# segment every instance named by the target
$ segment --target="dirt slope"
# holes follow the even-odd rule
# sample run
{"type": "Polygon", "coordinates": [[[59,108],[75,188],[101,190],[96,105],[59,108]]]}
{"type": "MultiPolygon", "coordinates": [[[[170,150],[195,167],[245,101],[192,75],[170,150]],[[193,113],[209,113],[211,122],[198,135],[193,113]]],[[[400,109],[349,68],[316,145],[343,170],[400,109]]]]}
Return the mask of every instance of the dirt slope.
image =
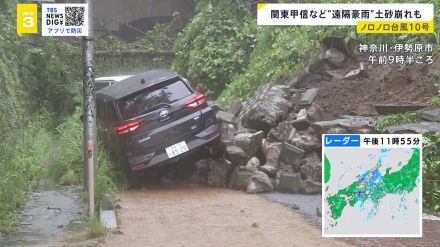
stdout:
{"type": "Polygon", "coordinates": [[[308,220],[301,215],[286,207],[279,204],[270,202],[257,195],[223,189],[202,187],[186,185],[175,185],[171,186],[152,187],[139,191],[126,191],[121,193],[121,208],[118,212],[121,234],[110,235],[102,246],[241,246],[343,246],[347,246],[346,243],[333,239],[322,238],[319,225],[308,220]]]}

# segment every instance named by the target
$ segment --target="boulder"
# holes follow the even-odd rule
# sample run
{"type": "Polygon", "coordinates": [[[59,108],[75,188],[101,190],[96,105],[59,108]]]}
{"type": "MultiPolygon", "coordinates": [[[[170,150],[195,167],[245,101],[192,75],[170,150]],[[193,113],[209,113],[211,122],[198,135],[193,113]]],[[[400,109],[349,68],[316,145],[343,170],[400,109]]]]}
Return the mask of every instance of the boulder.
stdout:
{"type": "Polygon", "coordinates": [[[226,160],[209,160],[209,170],[207,176],[207,183],[209,186],[220,187],[225,187],[228,185],[229,175],[233,168],[232,163],[226,160]]]}
{"type": "Polygon", "coordinates": [[[425,111],[422,112],[421,115],[422,118],[427,120],[429,121],[440,122],[440,108],[438,109],[436,109],[425,111]]]}
{"type": "Polygon", "coordinates": [[[298,130],[302,130],[306,129],[310,126],[310,122],[307,116],[307,111],[306,109],[302,109],[297,113],[296,120],[292,121],[291,123],[294,128],[298,130]]]}
{"type": "Polygon", "coordinates": [[[226,144],[228,144],[232,143],[232,140],[234,136],[235,130],[234,125],[225,123],[221,123],[220,126],[221,135],[220,137],[220,141],[226,144]]]}
{"type": "Polygon", "coordinates": [[[281,150],[281,145],[272,145],[267,151],[266,159],[266,163],[258,168],[259,170],[271,175],[273,175],[275,174],[277,170],[279,165],[278,160],[280,156],[281,150]]]}
{"type": "Polygon", "coordinates": [[[427,106],[425,104],[415,103],[410,104],[404,103],[394,103],[392,104],[375,104],[374,106],[376,111],[381,115],[393,114],[402,113],[410,111],[415,111],[423,108],[427,106]]]}
{"type": "Polygon", "coordinates": [[[321,183],[313,181],[309,179],[307,179],[301,181],[301,192],[307,194],[317,194],[322,192],[322,187],[321,183]]]}
{"type": "Polygon", "coordinates": [[[312,89],[308,89],[303,95],[299,102],[299,106],[301,107],[305,107],[310,106],[317,95],[319,90],[320,89],[314,88],[310,88],[312,89]]]}
{"type": "Polygon", "coordinates": [[[427,133],[434,134],[440,134],[440,123],[434,122],[420,122],[416,123],[412,123],[396,126],[390,126],[384,129],[387,133],[396,134],[412,133],[423,134],[427,133]]]}
{"type": "Polygon", "coordinates": [[[241,110],[243,106],[242,102],[239,100],[237,100],[229,107],[228,112],[234,115],[235,116],[237,116],[241,110]]]}
{"type": "Polygon", "coordinates": [[[300,171],[302,178],[306,179],[310,179],[314,181],[320,182],[322,179],[322,170],[321,161],[318,155],[314,152],[306,155],[306,156],[302,161],[301,168],[300,166],[300,171]]]}
{"type": "Polygon", "coordinates": [[[374,129],[375,121],[375,119],[370,117],[356,116],[344,116],[344,118],[328,121],[324,121],[315,122],[311,125],[319,136],[320,135],[324,133],[327,133],[328,130],[332,128],[341,128],[347,130],[348,132],[352,132],[359,129],[374,129]]]}
{"type": "Polygon", "coordinates": [[[284,162],[289,164],[293,166],[301,164],[300,163],[302,158],[303,158],[305,151],[299,148],[285,142],[284,142],[282,146],[282,147],[279,159],[284,162]]]}
{"type": "Polygon", "coordinates": [[[259,171],[256,171],[250,178],[247,187],[246,191],[249,193],[259,193],[273,191],[274,189],[274,184],[272,180],[270,179],[268,175],[263,172],[259,171]]]}
{"type": "Polygon", "coordinates": [[[195,183],[202,184],[206,184],[207,182],[207,177],[209,169],[209,160],[207,159],[203,159],[198,161],[194,164],[195,168],[195,172],[191,175],[190,180],[190,182],[195,183]]]}
{"type": "Polygon", "coordinates": [[[225,111],[220,110],[216,112],[216,117],[218,121],[231,124],[235,123],[235,115],[234,115],[230,113],[225,111]]]}
{"type": "Polygon", "coordinates": [[[263,131],[259,131],[255,133],[240,133],[236,135],[232,138],[233,143],[237,146],[244,150],[249,157],[254,156],[255,156],[258,151],[261,147],[264,134],[263,131]]]}
{"type": "Polygon", "coordinates": [[[335,48],[329,48],[325,53],[325,59],[334,65],[338,67],[341,67],[342,63],[345,61],[346,57],[344,53],[340,51],[335,48]]]}
{"type": "Polygon", "coordinates": [[[311,106],[307,108],[307,116],[309,120],[314,121],[318,121],[322,119],[323,112],[322,108],[318,104],[314,103],[313,102],[311,106]]]}
{"type": "Polygon", "coordinates": [[[244,190],[246,190],[248,184],[251,176],[253,175],[256,170],[249,169],[244,167],[236,167],[233,171],[232,175],[230,180],[229,187],[233,189],[244,190]]]}
{"type": "Polygon", "coordinates": [[[239,147],[234,145],[227,145],[226,148],[226,155],[227,159],[231,161],[233,164],[238,166],[246,164],[247,160],[248,160],[248,156],[247,156],[245,151],[239,147]]]}
{"type": "Polygon", "coordinates": [[[317,138],[315,135],[305,134],[298,134],[298,133],[290,140],[291,144],[296,147],[305,151],[305,152],[309,152],[311,151],[320,149],[321,145],[321,143],[317,138]]]}
{"type": "Polygon", "coordinates": [[[288,141],[293,137],[296,132],[296,130],[292,125],[291,121],[284,121],[279,123],[277,127],[271,129],[268,136],[268,140],[271,141],[280,141],[285,142],[283,141],[288,141]]]}
{"type": "Polygon", "coordinates": [[[244,127],[256,130],[261,130],[267,133],[281,121],[285,119],[292,104],[289,100],[291,95],[291,92],[288,86],[280,85],[271,86],[270,84],[266,84],[247,102],[239,116],[239,118],[244,127]]]}
{"type": "Polygon", "coordinates": [[[277,191],[281,192],[294,193],[299,193],[301,190],[301,176],[299,173],[291,172],[281,172],[277,173],[277,191]]]}
{"type": "Polygon", "coordinates": [[[261,165],[260,162],[260,160],[256,157],[252,157],[247,163],[246,167],[257,168],[261,165]]]}

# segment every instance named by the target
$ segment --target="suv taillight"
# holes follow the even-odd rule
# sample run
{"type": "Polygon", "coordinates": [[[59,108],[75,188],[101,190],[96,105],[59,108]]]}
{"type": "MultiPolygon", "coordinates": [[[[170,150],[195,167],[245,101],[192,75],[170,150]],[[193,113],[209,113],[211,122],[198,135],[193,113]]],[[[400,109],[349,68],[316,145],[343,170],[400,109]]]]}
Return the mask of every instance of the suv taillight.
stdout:
{"type": "Polygon", "coordinates": [[[137,121],[130,123],[127,124],[116,128],[116,132],[120,135],[128,133],[133,131],[139,127],[141,126],[141,122],[137,121]]]}
{"type": "Polygon", "coordinates": [[[200,105],[205,103],[206,101],[205,95],[203,94],[201,94],[199,95],[193,99],[190,100],[186,103],[188,107],[196,107],[200,105]]]}

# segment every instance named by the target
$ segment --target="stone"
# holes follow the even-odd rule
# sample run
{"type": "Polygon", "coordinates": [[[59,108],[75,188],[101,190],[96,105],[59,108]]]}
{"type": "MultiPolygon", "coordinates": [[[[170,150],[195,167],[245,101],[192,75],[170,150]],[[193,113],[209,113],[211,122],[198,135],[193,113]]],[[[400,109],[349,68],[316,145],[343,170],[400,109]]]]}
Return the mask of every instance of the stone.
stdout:
{"type": "Polygon", "coordinates": [[[344,62],[346,58],[345,54],[338,50],[334,48],[329,48],[325,53],[325,59],[334,65],[338,67],[341,67],[342,63],[344,62]]]}
{"type": "Polygon", "coordinates": [[[296,118],[297,119],[291,122],[293,127],[298,130],[302,130],[306,129],[310,126],[310,122],[307,116],[307,110],[305,109],[301,109],[298,113],[296,118]]]}
{"type": "Polygon", "coordinates": [[[230,113],[225,111],[220,110],[216,113],[216,117],[218,121],[232,124],[235,123],[235,117],[234,115],[230,113]]]}
{"type": "Polygon", "coordinates": [[[234,165],[238,165],[238,166],[246,164],[247,160],[248,160],[248,156],[247,156],[245,151],[239,147],[234,145],[227,145],[226,148],[226,155],[227,159],[231,161],[234,165]]]}
{"type": "Polygon", "coordinates": [[[375,124],[375,119],[370,117],[356,116],[344,116],[344,118],[328,121],[321,121],[312,123],[312,126],[315,131],[319,136],[324,133],[327,133],[327,129],[328,130],[332,128],[342,128],[348,131],[348,132],[353,131],[360,129],[373,129],[375,124]]]}
{"type": "Polygon", "coordinates": [[[322,119],[323,111],[321,107],[317,104],[316,103],[312,103],[312,104],[307,110],[307,116],[309,120],[314,121],[318,121],[322,119]]]}
{"type": "Polygon", "coordinates": [[[260,165],[260,160],[256,157],[252,157],[248,162],[246,166],[247,167],[258,168],[260,165]]]}
{"type": "Polygon", "coordinates": [[[274,190],[274,184],[273,182],[266,173],[260,171],[256,171],[250,178],[246,190],[249,193],[256,193],[269,192],[274,190]]]}
{"type": "Polygon", "coordinates": [[[277,126],[278,122],[283,121],[287,116],[292,104],[289,99],[290,99],[292,92],[290,91],[288,86],[280,85],[271,86],[270,84],[266,84],[256,92],[244,106],[239,116],[239,118],[245,128],[264,131],[266,135],[272,127],[277,126]]]}
{"type": "Polygon", "coordinates": [[[320,149],[321,145],[321,143],[317,138],[315,135],[305,134],[296,134],[294,138],[291,139],[290,143],[296,147],[305,151],[305,152],[309,152],[311,151],[320,149]]]}
{"type": "Polygon", "coordinates": [[[329,134],[345,134],[349,133],[348,131],[343,128],[339,127],[334,127],[336,128],[330,128],[324,133],[329,134]]]}
{"type": "Polygon", "coordinates": [[[281,160],[287,163],[292,165],[299,164],[305,153],[305,151],[299,148],[285,142],[284,142],[282,146],[281,152],[279,158],[281,160]]]}
{"type": "Polygon", "coordinates": [[[243,105],[241,101],[239,100],[237,100],[229,107],[228,112],[234,115],[235,116],[237,116],[243,107],[243,105]]]}
{"type": "Polygon", "coordinates": [[[305,79],[301,81],[296,84],[295,87],[296,88],[303,88],[310,84],[317,82],[318,82],[323,79],[323,75],[319,73],[307,73],[305,79]]]}
{"type": "Polygon", "coordinates": [[[424,110],[421,114],[421,118],[422,118],[429,121],[440,122],[440,108],[431,110],[425,111],[424,110]]]}
{"type": "Polygon", "coordinates": [[[254,174],[255,170],[252,170],[241,167],[236,167],[233,172],[230,182],[229,187],[233,189],[244,190],[246,189],[249,182],[250,177],[254,174]]]}
{"type": "Polygon", "coordinates": [[[207,177],[207,183],[209,186],[220,187],[226,187],[227,184],[228,186],[229,175],[233,167],[231,162],[230,162],[226,160],[210,160],[208,164],[209,164],[209,169],[207,177]]]}
{"type": "Polygon", "coordinates": [[[270,142],[264,139],[262,146],[262,152],[266,158],[267,154],[268,155],[270,149],[275,148],[282,150],[281,149],[282,143],[280,142],[270,142]]]}
{"type": "Polygon", "coordinates": [[[322,189],[322,187],[321,183],[313,181],[309,179],[307,179],[301,181],[301,192],[307,194],[316,194],[321,193],[322,189]]]}
{"type": "Polygon", "coordinates": [[[272,176],[276,174],[277,170],[277,166],[275,166],[272,164],[265,164],[265,165],[258,167],[258,170],[263,172],[267,174],[272,176]]]}
{"type": "Polygon", "coordinates": [[[249,157],[255,156],[259,149],[261,148],[263,136],[264,136],[264,132],[263,131],[259,131],[255,133],[240,133],[236,135],[232,138],[233,143],[237,146],[244,150],[249,157]]]}
{"type": "Polygon", "coordinates": [[[364,64],[362,63],[360,63],[360,67],[357,69],[351,71],[344,75],[346,76],[342,77],[345,79],[355,79],[361,76],[367,76],[367,75],[364,64]]]}
{"type": "Polygon", "coordinates": [[[314,152],[306,155],[306,156],[302,161],[302,163],[300,167],[300,172],[303,179],[310,179],[314,181],[320,182],[322,179],[322,170],[321,161],[318,155],[314,152]]]}
{"type": "Polygon", "coordinates": [[[301,176],[299,173],[289,172],[279,172],[277,175],[277,180],[278,182],[277,187],[277,191],[281,192],[294,193],[296,194],[300,192],[301,188],[301,176]]]}
{"type": "Polygon", "coordinates": [[[232,143],[235,131],[234,125],[225,123],[221,123],[220,126],[221,135],[220,137],[220,141],[226,144],[228,144],[232,143]]]}
{"type": "Polygon", "coordinates": [[[269,141],[288,141],[293,137],[296,132],[296,130],[292,125],[291,121],[284,121],[279,123],[277,127],[271,129],[268,136],[269,141]]]}
{"type": "Polygon", "coordinates": [[[190,182],[200,184],[206,184],[207,182],[207,177],[209,169],[209,160],[207,159],[201,159],[194,164],[195,168],[195,172],[191,175],[190,180],[190,182]]]}
{"type": "Polygon", "coordinates": [[[396,104],[375,104],[374,107],[378,114],[383,115],[391,114],[402,113],[410,111],[415,111],[423,108],[427,106],[424,104],[414,103],[412,104],[398,103],[396,104]]]}
{"type": "Polygon", "coordinates": [[[303,95],[299,102],[299,106],[301,107],[305,107],[310,106],[317,95],[319,91],[319,89],[317,88],[310,88],[312,89],[308,89],[303,95]]]}
{"type": "Polygon", "coordinates": [[[294,78],[287,83],[287,86],[291,87],[295,87],[303,81],[304,81],[309,74],[309,73],[305,71],[301,71],[303,72],[298,73],[294,78]]]}
{"type": "Polygon", "coordinates": [[[267,151],[266,159],[266,163],[258,168],[259,170],[264,172],[270,175],[274,175],[276,172],[279,165],[278,161],[280,156],[281,150],[281,145],[273,145],[275,146],[271,146],[267,151]]]}
{"type": "Polygon", "coordinates": [[[411,134],[411,133],[424,134],[428,133],[433,134],[440,134],[440,123],[434,122],[419,122],[417,123],[412,123],[396,126],[390,126],[385,128],[385,132],[393,134],[402,134],[406,133],[411,134]]]}

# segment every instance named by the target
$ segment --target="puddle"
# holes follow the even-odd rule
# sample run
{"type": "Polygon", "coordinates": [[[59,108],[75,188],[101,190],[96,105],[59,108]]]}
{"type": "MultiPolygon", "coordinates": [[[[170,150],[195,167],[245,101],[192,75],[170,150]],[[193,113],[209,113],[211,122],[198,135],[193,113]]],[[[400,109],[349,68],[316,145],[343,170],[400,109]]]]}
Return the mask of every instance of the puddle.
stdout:
{"type": "Polygon", "coordinates": [[[0,246],[47,246],[52,245],[61,239],[66,232],[73,231],[80,225],[84,225],[85,219],[85,209],[81,202],[80,195],[81,187],[55,187],[46,185],[41,188],[40,192],[32,193],[31,197],[22,212],[22,219],[17,232],[0,237],[0,246]]]}

